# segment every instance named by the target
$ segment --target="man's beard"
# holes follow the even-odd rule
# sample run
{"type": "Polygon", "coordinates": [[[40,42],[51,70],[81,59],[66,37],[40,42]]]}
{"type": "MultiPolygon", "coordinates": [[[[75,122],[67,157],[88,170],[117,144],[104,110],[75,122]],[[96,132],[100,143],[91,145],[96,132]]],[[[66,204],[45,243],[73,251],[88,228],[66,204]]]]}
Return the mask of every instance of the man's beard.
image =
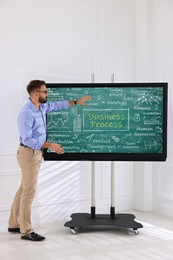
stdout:
{"type": "Polygon", "coordinates": [[[39,97],[39,102],[42,103],[46,103],[47,102],[47,98],[48,97],[44,98],[39,97]]]}

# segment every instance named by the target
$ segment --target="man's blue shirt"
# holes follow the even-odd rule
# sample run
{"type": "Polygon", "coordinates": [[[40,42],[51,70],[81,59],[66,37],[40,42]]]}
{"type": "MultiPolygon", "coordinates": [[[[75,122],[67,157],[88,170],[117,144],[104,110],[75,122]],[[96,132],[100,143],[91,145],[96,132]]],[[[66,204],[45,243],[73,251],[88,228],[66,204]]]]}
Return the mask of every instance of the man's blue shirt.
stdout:
{"type": "Polygon", "coordinates": [[[40,150],[46,140],[46,113],[47,113],[59,110],[66,109],[69,107],[68,101],[67,100],[63,101],[47,102],[49,103],[40,104],[40,109],[39,109],[34,105],[30,99],[23,105],[23,106],[19,114],[18,119],[18,125],[20,137],[20,143],[21,143],[35,150],[40,150]]]}

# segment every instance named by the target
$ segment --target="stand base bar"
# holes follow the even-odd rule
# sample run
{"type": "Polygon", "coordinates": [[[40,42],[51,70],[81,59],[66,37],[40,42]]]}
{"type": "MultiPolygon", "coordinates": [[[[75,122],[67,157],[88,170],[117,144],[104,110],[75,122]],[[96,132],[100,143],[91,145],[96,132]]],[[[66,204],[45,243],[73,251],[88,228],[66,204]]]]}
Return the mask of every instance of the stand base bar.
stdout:
{"type": "Polygon", "coordinates": [[[96,214],[94,218],[93,218],[91,214],[87,213],[75,213],[71,215],[72,220],[64,224],[65,227],[75,228],[78,227],[82,227],[98,225],[111,225],[119,227],[130,228],[136,230],[143,227],[142,224],[138,223],[139,222],[134,221],[135,217],[133,214],[115,214],[113,219],[112,216],[107,214],[96,214]]]}

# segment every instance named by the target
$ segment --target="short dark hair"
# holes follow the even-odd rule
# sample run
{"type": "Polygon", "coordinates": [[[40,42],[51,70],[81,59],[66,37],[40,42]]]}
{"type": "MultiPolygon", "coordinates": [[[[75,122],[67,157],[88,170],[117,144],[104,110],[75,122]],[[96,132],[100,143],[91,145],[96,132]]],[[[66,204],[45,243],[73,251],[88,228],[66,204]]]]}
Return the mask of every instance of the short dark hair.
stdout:
{"type": "Polygon", "coordinates": [[[32,92],[41,88],[42,85],[46,85],[46,82],[42,80],[32,80],[32,82],[31,80],[27,86],[27,91],[30,95],[31,93],[32,92]]]}

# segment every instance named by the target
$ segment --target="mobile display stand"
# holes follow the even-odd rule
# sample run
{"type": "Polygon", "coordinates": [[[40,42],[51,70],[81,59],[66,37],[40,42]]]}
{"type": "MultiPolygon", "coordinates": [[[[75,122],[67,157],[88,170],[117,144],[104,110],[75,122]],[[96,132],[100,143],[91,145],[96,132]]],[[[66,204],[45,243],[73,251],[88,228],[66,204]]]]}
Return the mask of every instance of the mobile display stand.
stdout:
{"type": "MultiPolygon", "coordinates": [[[[71,215],[72,220],[64,224],[65,227],[69,227],[71,231],[72,234],[77,234],[77,228],[91,226],[104,226],[108,225],[125,228],[132,228],[134,232],[135,235],[139,234],[139,233],[138,229],[144,227],[139,223],[134,220],[135,216],[132,214],[115,214],[115,180],[114,167],[114,163],[112,160],[111,165],[111,201],[110,214],[96,214],[95,201],[95,163],[96,162],[92,161],[92,176],[91,185],[92,183],[91,190],[91,213],[75,213],[71,215]]],[[[114,74],[112,74],[111,77],[111,81],[113,84],[114,80],[114,74]]],[[[94,76],[92,73],[92,83],[94,83],[94,76]]]]}

